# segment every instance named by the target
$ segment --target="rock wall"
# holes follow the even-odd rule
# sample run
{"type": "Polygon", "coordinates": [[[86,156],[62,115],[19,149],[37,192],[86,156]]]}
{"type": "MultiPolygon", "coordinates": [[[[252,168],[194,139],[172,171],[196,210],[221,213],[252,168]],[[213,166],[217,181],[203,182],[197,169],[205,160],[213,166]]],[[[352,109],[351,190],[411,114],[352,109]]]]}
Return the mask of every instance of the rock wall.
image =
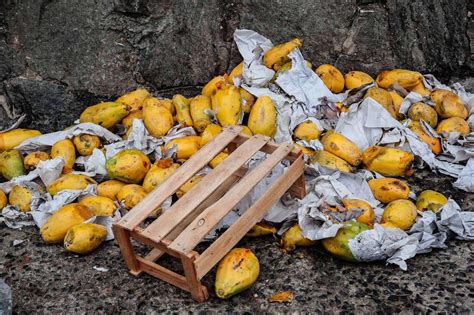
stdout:
{"type": "Polygon", "coordinates": [[[366,71],[373,75],[385,68],[404,67],[432,73],[445,78],[466,76],[473,72],[473,25],[470,11],[473,5],[469,0],[342,0],[338,1],[308,0],[290,1],[212,0],[208,1],[174,0],[6,0],[0,2],[0,131],[23,113],[29,114],[25,125],[49,131],[65,127],[76,119],[85,107],[101,100],[113,98],[140,85],[165,95],[178,90],[190,91],[190,87],[202,85],[215,75],[230,69],[241,60],[232,38],[235,28],[250,28],[263,34],[276,43],[296,37],[304,39],[304,55],[315,64],[332,63],[344,71],[355,69],[366,71]]]}

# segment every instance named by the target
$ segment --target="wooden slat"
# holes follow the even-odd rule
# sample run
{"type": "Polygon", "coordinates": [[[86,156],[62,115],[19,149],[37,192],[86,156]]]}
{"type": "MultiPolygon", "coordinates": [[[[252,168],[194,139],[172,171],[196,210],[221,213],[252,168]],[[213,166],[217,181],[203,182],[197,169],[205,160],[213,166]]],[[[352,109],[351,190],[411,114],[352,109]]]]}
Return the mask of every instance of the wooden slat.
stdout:
{"type": "Polygon", "coordinates": [[[133,246],[131,242],[129,231],[122,228],[115,223],[112,226],[113,233],[116,240],[119,245],[122,255],[127,266],[131,273],[135,274],[140,272],[140,268],[137,259],[133,246]]]}
{"type": "MultiPolygon", "coordinates": [[[[278,147],[280,145],[273,142],[269,142],[263,147],[261,149],[262,152],[270,154],[273,153],[278,147]]],[[[286,160],[293,161],[298,158],[299,155],[301,151],[298,147],[295,146],[288,156],[287,155],[286,160]]],[[[247,135],[243,134],[239,134],[239,136],[234,139],[233,142],[239,145],[243,144],[250,137],[247,135]]]]}
{"type": "Polygon", "coordinates": [[[122,218],[119,222],[120,226],[131,231],[135,228],[155,210],[159,206],[170,196],[206,165],[231,142],[237,137],[242,128],[238,126],[231,126],[226,128],[218,135],[191,157],[169,177],[160,185],[151,192],[137,205],[122,218]]]}
{"type": "Polygon", "coordinates": [[[169,209],[147,227],[142,234],[158,242],[164,238],[168,234],[197,207],[207,198],[261,148],[269,141],[269,137],[260,135],[256,135],[251,138],[240,146],[211,172],[205,176],[202,180],[182,197],[169,209]]]}
{"type": "Polygon", "coordinates": [[[242,199],[285,157],[289,154],[294,146],[292,143],[282,145],[264,160],[253,170],[245,176],[235,185],[220,199],[214,204],[206,209],[198,216],[194,220],[168,247],[176,252],[187,253],[191,251],[242,199]]]}
{"type": "Polygon", "coordinates": [[[151,239],[144,235],[143,234],[143,230],[141,230],[137,228],[136,230],[129,232],[132,237],[141,243],[149,246],[154,247],[174,257],[179,258],[180,258],[180,253],[177,252],[166,247],[170,243],[162,242],[157,242],[151,239]]]}
{"type": "Polygon", "coordinates": [[[210,271],[216,263],[220,261],[240,239],[244,236],[246,232],[250,230],[254,224],[261,220],[267,211],[282,195],[293,183],[297,178],[303,174],[304,162],[301,158],[292,163],[287,169],[266,191],[254,204],[215,241],[205,250],[195,262],[197,271],[198,278],[200,279],[210,271]]]}
{"type": "Polygon", "coordinates": [[[172,271],[157,264],[149,261],[141,257],[137,257],[138,262],[141,269],[145,272],[155,277],[159,278],[180,288],[187,291],[191,291],[187,281],[185,277],[172,271]]]}
{"type": "Polygon", "coordinates": [[[181,260],[183,268],[190,290],[193,299],[199,302],[204,302],[207,298],[207,289],[202,290],[204,289],[197,277],[196,269],[194,263],[195,257],[192,255],[187,256],[182,254],[181,260]]]}

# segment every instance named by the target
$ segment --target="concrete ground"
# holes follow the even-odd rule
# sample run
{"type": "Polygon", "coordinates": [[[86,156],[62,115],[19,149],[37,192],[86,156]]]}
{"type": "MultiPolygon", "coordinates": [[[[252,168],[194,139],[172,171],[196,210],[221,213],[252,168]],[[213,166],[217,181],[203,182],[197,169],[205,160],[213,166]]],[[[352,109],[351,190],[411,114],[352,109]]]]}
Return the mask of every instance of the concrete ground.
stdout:
{"type": "MultiPolygon", "coordinates": [[[[14,311],[18,313],[76,313],[95,312],[106,313],[129,312],[262,312],[348,312],[352,313],[399,312],[408,313],[419,312],[474,313],[474,285],[472,281],[474,242],[448,241],[449,248],[418,256],[408,261],[409,269],[405,272],[394,266],[385,266],[384,262],[359,264],[344,262],[329,256],[320,246],[298,250],[291,254],[285,254],[279,248],[277,240],[270,237],[255,239],[245,238],[237,246],[251,248],[260,260],[261,272],[257,283],[250,289],[228,300],[219,300],[213,292],[215,269],[203,279],[210,291],[210,298],[206,303],[198,304],[191,299],[189,294],[150,276],[146,275],[136,278],[127,273],[117,245],[113,241],[105,244],[89,256],[80,256],[66,252],[59,246],[44,245],[36,228],[26,228],[20,231],[1,227],[0,232],[1,249],[0,256],[0,276],[12,287],[14,311]],[[284,289],[292,291],[295,297],[291,304],[268,303],[267,298],[284,289]],[[25,240],[20,244],[13,247],[13,240],[25,240]],[[94,267],[108,268],[106,272],[98,271],[94,267]]],[[[432,188],[451,196],[465,209],[473,210],[474,194],[468,194],[453,190],[450,183],[452,179],[420,170],[410,182],[414,190],[432,188]]]]}

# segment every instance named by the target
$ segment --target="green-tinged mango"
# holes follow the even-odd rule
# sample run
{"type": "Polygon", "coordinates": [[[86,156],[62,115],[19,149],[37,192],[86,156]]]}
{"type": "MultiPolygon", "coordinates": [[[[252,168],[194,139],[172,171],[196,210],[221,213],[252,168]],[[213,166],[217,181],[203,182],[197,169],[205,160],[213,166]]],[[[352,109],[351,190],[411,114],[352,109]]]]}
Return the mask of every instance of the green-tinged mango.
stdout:
{"type": "Polygon", "coordinates": [[[0,153],[0,173],[5,179],[10,180],[14,178],[25,174],[25,172],[22,155],[16,150],[13,149],[0,153]]]}
{"type": "Polygon", "coordinates": [[[349,244],[349,240],[353,239],[359,234],[369,229],[368,225],[358,222],[353,221],[343,222],[344,225],[337,233],[334,237],[323,239],[321,242],[324,248],[331,254],[341,259],[354,262],[356,261],[350,249],[349,244]]]}
{"type": "Polygon", "coordinates": [[[110,129],[118,123],[129,114],[131,108],[124,104],[116,102],[103,102],[96,105],[91,106],[85,109],[80,116],[80,123],[91,122],[99,125],[105,128],[110,129]]]}
{"type": "Polygon", "coordinates": [[[120,152],[116,154],[112,157],[106,161],[106,168],[108,176],[114,179],[122,181],[126,183],[140,183],[143,179],[150,168],[150,160],[144,153],[139,150],[133,149],[128,149],[120,152]]]}

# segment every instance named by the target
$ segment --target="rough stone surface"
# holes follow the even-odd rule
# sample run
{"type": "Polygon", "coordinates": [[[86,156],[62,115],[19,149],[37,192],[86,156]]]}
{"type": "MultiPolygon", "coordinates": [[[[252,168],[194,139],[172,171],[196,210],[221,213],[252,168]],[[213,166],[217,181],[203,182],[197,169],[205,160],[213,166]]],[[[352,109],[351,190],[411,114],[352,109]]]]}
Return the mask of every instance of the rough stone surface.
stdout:
{"type": "Polygon", "coordinates": [[[230,69],[241,60],[232,38],[233,32],[237,27],[254,29],[277,43],[296,37],[304,39],[304,55],[315,65],[331,62],[345,71],[356,69],[368,72],[373,75],[386,68],[405,67],[435,74],[446,79],[467,76],[473,71],[473,41],[472,2],[464,0],[397,1],[393,0],[300,1],[272,1],[252,0],[218,1],[87,0],[78,2],[69,0],[11,0],[0,2],[0,93],[7,101],[0,101],[0,129],[5,128],[22,113],[27,113],[29,118],[26,123],[50,132],[56,126],[65,127],[74,120],[67,113],[76,114],[85,106],[97,100],[112,99],[141,85],[161,94],[203,84],[215,75],[230,69]]]}

